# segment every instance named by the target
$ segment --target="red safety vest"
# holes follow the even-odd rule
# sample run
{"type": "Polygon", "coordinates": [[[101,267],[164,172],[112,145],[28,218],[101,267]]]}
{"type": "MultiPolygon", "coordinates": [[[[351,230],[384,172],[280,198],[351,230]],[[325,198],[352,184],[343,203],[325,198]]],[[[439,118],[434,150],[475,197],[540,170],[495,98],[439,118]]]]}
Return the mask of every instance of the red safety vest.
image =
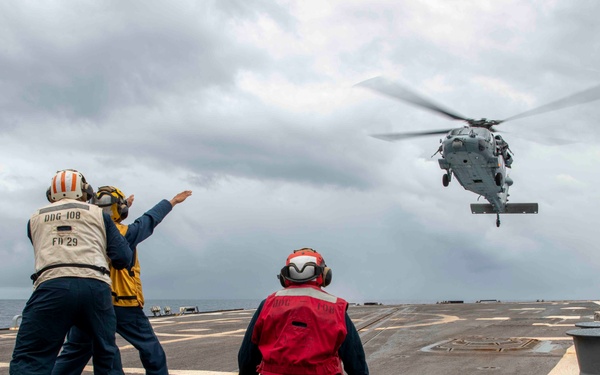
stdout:
{"type": "Polygon", "coordinates": [[[265,375],[329,375],[344,374],[338,352],[346,336],[345,314],[347,307],[346,301],[325,292],[315,285],[302,284],[290,286],[268,296],[255,324],[251,341],[258,346],[263,358],[256,372],[265,375]]]}

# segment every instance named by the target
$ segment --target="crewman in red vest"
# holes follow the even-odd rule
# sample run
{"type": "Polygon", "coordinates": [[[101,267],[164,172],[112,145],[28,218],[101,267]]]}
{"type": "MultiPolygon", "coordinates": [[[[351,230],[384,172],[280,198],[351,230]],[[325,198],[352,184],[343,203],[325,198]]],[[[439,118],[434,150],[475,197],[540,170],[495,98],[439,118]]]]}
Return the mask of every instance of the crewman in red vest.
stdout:
{"type": "Polygon", "coordinates": [[[327,266],[321,254],[310,248],[302,248],[290,254],[278,277],[284,289],[275,292],[262,301],[249,324],[238,354],[239,375],[261,375],[337,375],[345,372],[349,375],[369,375],[364,350],[358,333],[347,313],[348,302],[326,292],[321,288],[330,284],[333,272],[327,266]]]}

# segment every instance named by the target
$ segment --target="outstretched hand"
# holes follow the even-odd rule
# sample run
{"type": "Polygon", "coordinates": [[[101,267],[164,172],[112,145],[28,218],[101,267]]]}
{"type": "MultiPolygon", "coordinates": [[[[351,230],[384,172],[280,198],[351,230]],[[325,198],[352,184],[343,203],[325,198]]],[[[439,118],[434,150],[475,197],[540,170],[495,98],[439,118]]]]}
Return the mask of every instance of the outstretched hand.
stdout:
{"type": "Polygon", "coordinates": [[[174,206],[177,204],[181,203],[186,200],[186,198],[193,194],[191,190],[186,190],[182,192],[173,197],[170,201],[171,205],[174,206]]]}
{"type": "Polygon", "coordinates": [[[126,200],[127,206],[130,207],[132,206],[134,199],[134,195],[130,195],[126,200]]]}

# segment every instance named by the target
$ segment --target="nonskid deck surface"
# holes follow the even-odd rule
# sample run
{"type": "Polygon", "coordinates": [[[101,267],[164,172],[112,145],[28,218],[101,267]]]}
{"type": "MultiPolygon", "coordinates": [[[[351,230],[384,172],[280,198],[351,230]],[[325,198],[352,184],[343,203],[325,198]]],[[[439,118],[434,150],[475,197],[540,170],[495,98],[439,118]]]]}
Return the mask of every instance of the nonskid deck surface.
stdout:
{"type": "MultiPolygon", "coordinates": [[[[579,374],[571,337],[565,334],[579,322],[593,320],[594,312],[600,310],[600,303],[592,301],[549,301],[545,302],[505,302],[350,306],[349,313],[360,334],[365,350],[371,374],[417,374],[442,375],[485,374],[491,371],[495,374],[529,374],[574,375],[579,374]]],[[[150,318],[167,355],[171,375],[222,375],[237,374],[237,354],[241,341],[254,310],[230,311],[150,318]]],[[[136,349],[117,335],[126,374],[144,374],[136,349]]],[[[2,330],[0,334],[0,374],[6,374],[17,331],[2,330]]],[[[91,374],[93,369],[89,365],[83,374],[91,374]]]]}

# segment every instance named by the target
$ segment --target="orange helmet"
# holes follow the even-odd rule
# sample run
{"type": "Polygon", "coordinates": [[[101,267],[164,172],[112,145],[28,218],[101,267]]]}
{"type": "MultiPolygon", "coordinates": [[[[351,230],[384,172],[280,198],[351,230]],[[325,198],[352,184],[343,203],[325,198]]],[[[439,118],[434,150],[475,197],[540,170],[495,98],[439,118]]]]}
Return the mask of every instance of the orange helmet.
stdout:
{"type": "Polygon", "coordinates": [[[327,266],[321,254],[310,248],[303,248],[294,251],[288,257],[286,261],[286,265],[282,268],[278,277],[282,286],[286,287],[294,283],[300,284],[315,280],[317,285],[325,287],[330,284],[332,277],[332,271],[327,266]]]}
{"type": "Polygon", "coordinates": [[[46,194],[48,201],[52,203],[64,199],[72,199],[84,201],[87,201],[93,197],[93,188],[86,181],[85,177],[79,172],[73,169],[64,169],[66,170],[57,171],[51,181],[51,185],[47,190],[46,194]]]}

